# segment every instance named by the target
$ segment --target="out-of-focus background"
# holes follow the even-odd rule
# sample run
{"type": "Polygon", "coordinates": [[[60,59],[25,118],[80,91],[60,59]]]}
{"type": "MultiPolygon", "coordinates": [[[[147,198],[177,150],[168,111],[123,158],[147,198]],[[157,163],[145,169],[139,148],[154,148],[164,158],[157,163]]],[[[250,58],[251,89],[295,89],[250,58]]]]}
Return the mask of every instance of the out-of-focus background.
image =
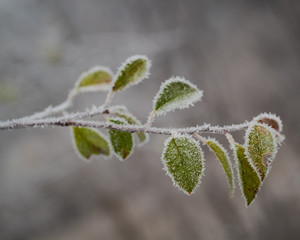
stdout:
{"type": "MultiPolygon", "coordinates": [[[[152,108],[152,100],[162,81],[174,75],[183,76],[205,91],[203,100],[192,108],[170,113],[155,120],[154,126],[183,127],[206,123],[223,125],[250,120],[261,112],[272,112],[282,117],[286,139],[256,200],[247,210],[238,187],[233,199],[229,199],[229,189],[222,168],[211,152],[205,149],[206,161],[206,172],[201,185],[190,198],[172,186],[171,179],[162,171],[161,154],[165,136],[151,135],[150,143],[136,150],[129,160],[121,162],[115,158],[109,160],[97,159],[89,164],[82,162],[73,151],[69,128],[53,128],[7,131],[0,132],[0,239],[9,240],[152,239],[300,239],[300,164],[299,160],[300,46],[300,5],[298,0],[267,0],[263,1],[243,0],[232,1],[166,0],[161,1],[87,0],[55,0],[49,1],[27,0],[0,0],[0,120],[22,117],[51,105],[59,104],[64,100],[80,73],[95,65],[108,65],[115,71],[126,58],[134,54],[146,54],[153,62],[151,77],[142,83],[116,95],[112,104],[126,104],[129,110],[144,122],[152,108]]],[[[72,111],[102,104],[105,98],[104,92],[77,95],[72,111]]],[[[243,133],[233,135],[241,143],[243,133]]],[[[228,147],[224,137],[217,137],[228,147]]]]}

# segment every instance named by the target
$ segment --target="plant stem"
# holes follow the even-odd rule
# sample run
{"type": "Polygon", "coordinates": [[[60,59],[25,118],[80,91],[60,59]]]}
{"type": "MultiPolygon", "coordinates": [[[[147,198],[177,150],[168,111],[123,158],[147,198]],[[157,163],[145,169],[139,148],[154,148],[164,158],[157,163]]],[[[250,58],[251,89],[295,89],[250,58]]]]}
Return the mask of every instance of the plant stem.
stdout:
{"type": "Polygon", "coordinates": [[[205,144],[207,144],[207,141],[199,135],[196,133],[194,133],[193,136],[197,139],[204,143],[205,144]]]}
{"type": "MultiPolygon", "coordinates": [[[[177,132],[183,134],[206,133],[213,133],[224,134],[224,132],[232,132],[242,130],[248,128],[248,123],[239,124],[228,126],[218,127],[220,126],[211,126],[206,124],[201,126],[185,128],[163,128],[149,127],[146,125],[139,126],[133,125],[118,125],[108,122],[91,121],[76,119],[76,117],[90,114],[92,113],[86,112],[84,113],[80,113],[70,114],[66,116],[60,117],[56,117],[45,119],[40,119],[20,122],[16,121],[0,122],[0,130],[12,130],[16,129],[29,128],[43,127],[54,126],[66,127],[71,126],[76,126],[94,128],[114,129],[133,133],[136,132],[141,132],[157,134],[168,135],[172,135],[172,133],[177,132]]],[[[100,107],[98,111],[101,111],[100,107]]]]}
{"type": "Polygon", "coordinates": [[[24,117],[17,119],[13,120],[16,121],[23,121],[41,119],[57,113],[60,113],[65,110],[69,108],[72,104],[73,99],[76,95],[77,94],[77,90],[76,89],[72,89],[69,94],[66,100],[62,103],[56,106],[50,106],[44,109],[43,111],[37,112],[29,116],[24,117]]]}
{"type": "Polygon", "coordinates": [[[156,112],[157,111],[153,110],[150,115],[146,125],[147,127],[151,127],[155,116],[156,112]]]}

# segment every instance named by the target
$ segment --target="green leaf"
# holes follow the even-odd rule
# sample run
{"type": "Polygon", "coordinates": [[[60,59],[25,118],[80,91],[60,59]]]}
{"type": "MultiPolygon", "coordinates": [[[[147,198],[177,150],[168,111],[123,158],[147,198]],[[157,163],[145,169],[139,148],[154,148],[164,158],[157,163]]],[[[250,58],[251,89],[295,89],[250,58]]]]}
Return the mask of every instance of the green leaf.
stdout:
{"type": "Polygon", "coordinates": [[[109,68],[100,66],[96,66],[81,75],[78,80],[76,84],[77,89],[80,91],[96,91],[100,90],[105,91],[109,90],[112,81],[113,75],[112,71],[109,68]]]}
{"type": "Polygon", "coordinates": [[[107,139],[98,132],[89,128],[81,127],[72,127],[72,129],[74,140],[75,146],[78,152],[83,158],[87,160],[88,158],[89,160],[92,155],[92,154],[97,155],[101,154],[105,156],[110,156],[110,148],[107,139]]]}
{"type": "Polygon", "coordinates": [[[234,176],[232,166],[227,152],[221,144],[214,139],[208,139],[206,143],[211,149],[215,154],[220,161],[220,162],[222,165],[228,180],[228,182],[230,186],[230,197],[232,197],[234,193],[235,186],[234,181],[234,176]]]}
{"type": "Polygon", "coordinates": [[[197,101],[201,100],[202,95],[202,91],[198,90],[198,88],[183,78],[179,77],[172,77],[161,85],[160,89],[157,94],[154,100],[154,111],[159,114],[165,113],[177,109],[183,109],[188,107],[197,101]]]}
{"type": "Polygon", "coordinates": [[[261,185],[261,182],[259,177],[254,169],[249,162],[245,154],[245,149],[241,146],[237,144],[235,144],[234,149],[236,162],[237,162],[236,166],[237,168],[239,179],[239,183],[245,200],[247,208],[252,202],[255,198],[258,191],[261,185]]]}
{"type": "Polygon", "coordinates": [[[245,139],[246,143],[245,144],[246,148],[247,156],[256,169],[260,177],[262,182],[267,175],[270,168],[270,165],[274,158],[276,153],[276,146],[275,139],[272,133],[273,129],[268,126],[269,125],[256,123],[254,125],[250,125],[246,132],[245,139]]]}
{"type": "MultiPolygon", "coordinates": [[[[131,125],[141,125],[141,122],[129,112],[125,106],[116,106],[111,109],[111,111],[112,113],[121,118],[125,120],[126,120],[127,123],[131,125]]],[[[142,132],[136,132],[135,134],[137,137],[139,142],[139,146],[143,145],[144,144],[148,141],[149,137],[149,134],[142,132]]]]}
{"type": "Polygon", "coordinates": [[[149,76],[149,72],[151,64],[149,59],[145,56],[140,55],[136,55],[127,59],[125,62],[120,68],[115,78],[113,87],[112,91],[120,91],[132,85],[138,84],[141,81],[149,76]]]}
{"type": "MultiPolygon", "coordinates": [[[[125,131],[109,129],[109,136],[114,152],[114,153],[120,160],[124,160],[129,157],[133,150],[134,143],[133,141],[133,137],[131,133],[125,131]]],[[[125,125],[126,124],[123,120],[115,118],[116,119],[110,119],[109,121],[115,124],[121,125],[125,125]]]]}
{"type": "Polygon", "coordinates": [[[200,147],[199,143],[189,136],[187,135],[179,135],[177,136],[173,136],[167,139],[165,143],[165,147],[162,156],[162,160],[165,166],[165,168],[168,174],[172,179],[174,184],[180,188],[184,193],[191,194],[199,184],[201,178],[203,174],[204,168],[203,153],[200,147]]]}

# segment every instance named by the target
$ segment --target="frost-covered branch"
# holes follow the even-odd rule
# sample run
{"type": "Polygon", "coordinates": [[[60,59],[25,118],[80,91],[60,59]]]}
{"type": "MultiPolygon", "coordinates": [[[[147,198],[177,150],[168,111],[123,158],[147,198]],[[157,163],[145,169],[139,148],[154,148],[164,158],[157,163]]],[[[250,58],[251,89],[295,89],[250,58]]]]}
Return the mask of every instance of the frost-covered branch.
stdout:
{"type": "Polygon", "coordinates": [[[61,117],[56,117],[44,119],[31,120],[27,121],[16,121],[0,122],[0,130],[11,130],[27,128],[33,128],[54,126],[63,127],[75,126],[80,127],[99,128],[120,130],[132,133],[136,132],[140,132],[156,134],[167,135],[171,135],[174,133],[186,134],[203,133],[216,133],[223,134],[227,132],[233,132],[245,129],[247,129],[248,123],[245,123],[228,126],[212,126],[208,124],[205,124],[201,126],[182,128],[165,128],[149,127],[146,125],[136,126],[138,125],[120,125],[114,124],[110,122],[106,122],[86,120],[76,119],[77,118],[81,118],[95,114],[100,112],[104,108],[99,108],[98,111],[77,113],[72,114],[61,117]]]}
{"type": "Polygon", "coordinates": [[[238,181],[247,207],[253,202],[264,180],[269,173],[278,148],[284,138],[282,134],[282,122],[278,116],[266,113],[260,114],[248,122],[226,126],[212,126],[206,123],[200,126],[181,128],[160,128],[151,126],[156,117],[178,109],[186,109],[201,100],[203,93],[197,86],[181,77],[173,77],[163,82],[153,101],[153,107],[149,114],[147,123],[143,124],[124,106],[110,106],[114,95],[148,78],[151,62],[145,55],[136,55],[127,59],[121,66],[115,75],[108,67],[98,66],[94,67],[81,75],[65,101],[54,107],[50,106],[43,111],[22,118],[0,122],[0,130],[12,130],[25,128],[62,127],[70,127],[75,150],[83,160],[88,161],[94,156],[109,157],[113,154],[122,161],[128,158],[133,152],[136,140],[139,147],[147,142],[150,134],[171,135],[165,142],[163,153],[161,158],[167,173],[172,179],[174,184],[184,192],[189,195],[193,193],[199,184],[205,169],[205,160],[201,145],[206,145],[215,155],[224,169],[230,188],[230,196],[233,196],[235,189],[235,178],[231,160],[227,151],[216,139],[209,137],[203,137],[202,134],[221,134],[226,136],[231,146],[238,175],[238,181]],[[66,110],[71,107],[73,98],[80,92],[87,92],[89,91],[103,91],[107,92],[106,100],[103,105],[81,112],[67,113],[66,110]],[[240,144],[236,142],[230,132],[245,130],[244,144],[240,144]],[[103,115],[103,121],[92,120],[91,118],[98,115],[103,115]],[[56,114],[63,114],[63,116],[52,117],[56,114]],[[105,134],[98,129],[106,129],[105,134]]]}

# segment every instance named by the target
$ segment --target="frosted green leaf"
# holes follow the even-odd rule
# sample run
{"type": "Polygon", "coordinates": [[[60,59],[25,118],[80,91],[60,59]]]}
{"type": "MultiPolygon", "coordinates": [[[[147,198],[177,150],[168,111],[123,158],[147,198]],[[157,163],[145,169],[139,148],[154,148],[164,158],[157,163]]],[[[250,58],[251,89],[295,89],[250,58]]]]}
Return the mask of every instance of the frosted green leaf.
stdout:
{"type": "Polygon", "coordinates": [[[110,147],[106,137],[103,136],[98,132],[89,128],[81,127],[74,127],[72,128],[74,143],[75,147],[78,152],[85,160],[90,159],[90,158],[93,154],[97,155],[101,154],[105,156],[110,156],[110,147]]]}
{"type": "Polygon", "coordinates": [[[203,153],[200,147],[199,143],[189,136],[187,135],[179,135],[177,136],[173,136],[167,139],[165,143],[165,147],[162,156],[162,160],[165,166],[165,169],[170,177],[172,178],[174,185],[178,186],[182,191],[188,194],[191,194],[199,184],[201,178],[203,174],[204,168],[203,153]]]}
{"type": "Polygon", "coordinates": [[[112,82],[113,74],[111,70],[109,68],[101,66],[96,66],[81,75],[78,80],[76,84],[76,88],[80,91],[96,91],[100,90],[105,91],[109,90],[112,82]]]}
{"type": "Polygon", "coordinates": [[[232,166],[227,152],[221,144],[214,139],[208,139],[206,143],[211,149],[215,154],[220,161],[220,162],[222,165],[224,170],[227,177],[230,188],[230,197],[232,197],[234,193],[235,186],[234,181],[234,176],[232,166]]]}
{"type": "Polygon", "coordinates": [[[246,204],[247,208],[250,205],[255,198],[258,191],[261,185],[261,182],[259,177],[256,172],[252,166],[249,162],[245,154],[245,149],[241,146],[237,144],[235,144],[234,149],[236,162],[237,172],[238,170],[239,181],[240,187],[244,197],[246,204]]]}
{"type": "MultiPolygon", "coordinates": [[[[117,116],[125,120],[126,120],[127,123],[131,125],[141,125],[141,122],[134,116],[129,112],[125,106],[116,106],[112,108],[111,107],[111,112],[117,116]]],[[[149,139],[149,135],[148,133],[140,132],[136,132],[135,134],[137,137],[139,142],[139,146],[140,146],[146,143],[149,139]]]]}
{"type": "Polygon", "coordinates": [[[201,91],[194,85],[188,81],[183,78],[179,77],[172,77],[161,85],[160,89],[157,94],[154,100],[154,110],[158,114],[165,113],[177,109],[182,109],[187,108],[191,105],[197,101],[201,100],[202,95],[202,91],[201,91]]]}
{"type": "Polygon", "coordinates": [[[151,62],[150,61],[146,56],[140,55],[136,55],[127,59],[125,62],[120,68],[114,79],[114,82],[112,90],[115,91],[119,91],[123,90],[129,86],[137,84],[149,76],[149,71],[151,66],[151,62]]]}
{"type": "Polygon", "coordinates": [[[267,175],[270,168],[270,165],[274,158],[276,153],[276,145],[274,137],[272,133],[272,128],[265,124],[261,124],[255,123],[254,125],[250,125],[246,132],[245,139],[246,142],[245,145],[247,156],[257,171],[262,181],[264,180],[267,175]]]}
{"type": "MultiPolygon", "coordinates": [[[[134,143],[133,141],[133,137],[131,133],[124,131],[123,131],[111,129],[109,131],[109,136],[114,153],[120,160],[124,160],[129,157],[133,150],[134,143]]],[[[121,125],[125,125],[126,123],[120,119],[115,118],[117,119],[110,119],[109,121],[115,124],[121,125]]]]}

